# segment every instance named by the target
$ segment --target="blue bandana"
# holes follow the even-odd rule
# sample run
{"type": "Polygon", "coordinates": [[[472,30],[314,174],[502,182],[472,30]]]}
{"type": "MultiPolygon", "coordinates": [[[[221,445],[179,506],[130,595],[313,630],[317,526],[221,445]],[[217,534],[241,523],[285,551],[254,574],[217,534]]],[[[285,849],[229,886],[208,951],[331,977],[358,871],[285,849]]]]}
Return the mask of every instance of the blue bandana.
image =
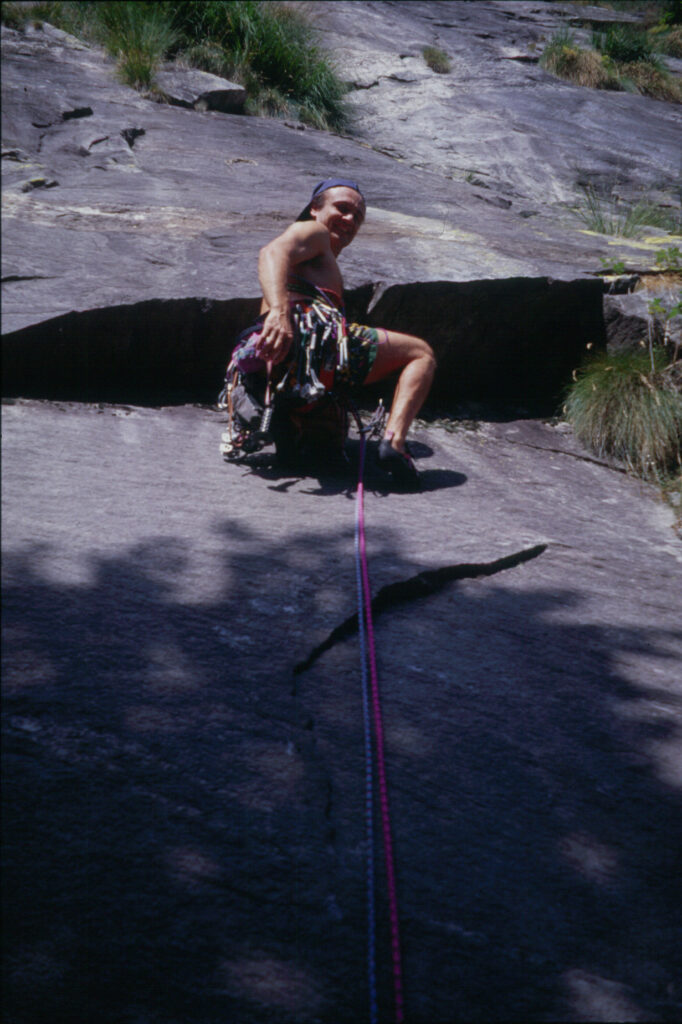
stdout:
{"type": "Polygon", "coordinates": [[[330,188],[339,187],[344,187],[349,188],[357,192],[363,199],[365,198],[360,188],[357,183],[348,179],[334,177],[326,179],[318,184],[314,189],[309,203],[296,219],[300,221],[311,219],[310,214],[311,205],[315,199],[330,188]]]}

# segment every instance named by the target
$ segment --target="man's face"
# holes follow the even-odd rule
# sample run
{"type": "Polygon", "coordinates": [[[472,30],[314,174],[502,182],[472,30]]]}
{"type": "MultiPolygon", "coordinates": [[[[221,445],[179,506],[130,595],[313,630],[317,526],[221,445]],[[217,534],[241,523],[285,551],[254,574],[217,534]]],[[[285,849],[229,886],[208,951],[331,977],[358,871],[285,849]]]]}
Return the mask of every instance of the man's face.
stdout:
{"type": "Polygon", "coordinates": [[[319,223],[325,226],[330,234],[332,251],[336,255],[353,240],[364,219],[365,213],[365,204],[361,195],[353,189],[343,186],[339,186],[328,189],[323,195],[324,203],[320,208],[311,210],[311,216],[319,223]]]}

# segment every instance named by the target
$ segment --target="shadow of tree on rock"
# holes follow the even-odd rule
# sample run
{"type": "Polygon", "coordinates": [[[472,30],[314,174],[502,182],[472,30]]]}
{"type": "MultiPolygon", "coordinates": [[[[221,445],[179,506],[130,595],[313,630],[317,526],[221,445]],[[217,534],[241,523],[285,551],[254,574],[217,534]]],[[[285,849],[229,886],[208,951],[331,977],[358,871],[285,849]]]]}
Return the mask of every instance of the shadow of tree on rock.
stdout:
{"type": "MultiPolygon", "coordinates": [[[[91,554],[87,582],[65,582],[54,569],[58,553],[44,545],[5,556],[4,668],[5,1013],[13,1021],[148,1021],[160,1024],[355,1022],[366,1018],[362,716],[356,641],[341,642],[302,677],[295,700],[291,695],[292,667],[326,630],[353,610],[353,573],[348,540],[312,528],[280,542],[226,520],[218,528],[221,570],[214,599],[193,598],[198,570],[185,543],[162,537],[112,555],[91,554]]],[[[679,889],[680,793],[658,763],[656,752],[672,739],[671,723],[638,713],[644,693],[618,670],[620,657],[643,652],[666,666],[674,637],[662,630],[605,629],[579,623],[580,594],[522,587],[511,573],[493,580],[464,582],[384,616],[377,626],[404,950],[407,1017],[410,1021],[594,1019],[605,1002],[641,1019],[677,1019],[680,999],[676,906],[679,889]]],[[[379,965],[381,1006],[390,1007],[386,910],[380,906],[379,965]]],[[[389,558],[405,579],[420,568],[401,557],[387,531],[377,541],[373,562],[389,558]]]]}

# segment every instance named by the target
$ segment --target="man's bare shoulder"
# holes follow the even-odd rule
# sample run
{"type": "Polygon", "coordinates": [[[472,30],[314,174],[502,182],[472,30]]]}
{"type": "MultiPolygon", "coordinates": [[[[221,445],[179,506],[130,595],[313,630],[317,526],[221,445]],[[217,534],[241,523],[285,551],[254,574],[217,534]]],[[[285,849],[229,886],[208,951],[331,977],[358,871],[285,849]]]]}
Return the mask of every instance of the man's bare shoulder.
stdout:
{"type": "Polygon", "coordinates": [[[318,239],[322,242],[328,242],[329,238],[329,233],[326,227],[320,224],[315,220],[298,221],[291,224],[279,237],[297,241],[305,242],[318,239]]]}
{"type": "Polygon", "coordinates": [[[331,253],[329,232],[325,227],[313,221],[296,222],[292,224],[283,232],[264,247],[262,253],[281,253],[293,263],[306,262],[320,257],[324,258],[331,253]]]}

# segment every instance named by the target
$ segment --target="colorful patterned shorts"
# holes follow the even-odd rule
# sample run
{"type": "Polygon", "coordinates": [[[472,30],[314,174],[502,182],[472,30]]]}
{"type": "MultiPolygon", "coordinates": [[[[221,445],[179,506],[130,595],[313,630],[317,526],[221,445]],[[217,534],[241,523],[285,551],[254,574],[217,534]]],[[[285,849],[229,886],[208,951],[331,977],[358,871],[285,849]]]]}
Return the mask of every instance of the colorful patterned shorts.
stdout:
{"type": "MultiPolygon", "coordinates": [[[[354,387],[362,385],[370,372],[376,358],[379,342],[379,331],[374,328],[354,323],[347,323],[341,310],[330,304],[299,299],[291,300],[292,318],[296,327],[294,344],[282,367],[298,362],[301,348],[309,345],[312,334],[316,335],[314,368],[318,373],[323,369],[335,371],[338,384],[354,387]],[[345,336],[347,346],[342,345],[345,336]]],[[[263,359],[256,354],[256,346],[260,338],[264,314],[256,322],[240,334],[232,356],[231,367],[247,373],[257,373],[264,369],[263,359]]]]}
{"type": "Polygon", "coordinates": [[[353,387],[363,384],[372,368],[377,354],[379,342],[379,333],[377,329],[355,323],[347,324],[347,331],[349,342],[349,366],[350,382],[353,387]]]}

